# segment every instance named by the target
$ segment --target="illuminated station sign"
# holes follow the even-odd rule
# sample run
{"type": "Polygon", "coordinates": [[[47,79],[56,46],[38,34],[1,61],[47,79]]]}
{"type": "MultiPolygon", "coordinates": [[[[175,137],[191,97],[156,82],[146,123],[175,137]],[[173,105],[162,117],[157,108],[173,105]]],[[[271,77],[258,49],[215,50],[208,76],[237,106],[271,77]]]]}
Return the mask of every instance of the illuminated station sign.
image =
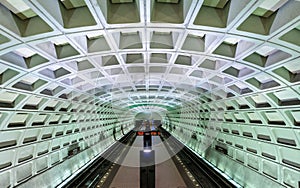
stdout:
{"type": "Polygon", "coordinates": [[[150,135],[153,136],[159,136],[160,134],[160,132],[158,131],[145,131],[147,132],[141,131],[137,131],[136,134],[138,136],[150,135]]]}

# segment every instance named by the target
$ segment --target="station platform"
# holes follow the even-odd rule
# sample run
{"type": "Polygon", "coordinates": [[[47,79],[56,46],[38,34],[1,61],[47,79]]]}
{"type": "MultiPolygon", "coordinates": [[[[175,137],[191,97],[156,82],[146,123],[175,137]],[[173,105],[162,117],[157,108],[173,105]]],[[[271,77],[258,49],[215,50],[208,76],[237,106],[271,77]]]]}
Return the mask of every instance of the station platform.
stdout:
{"type": "Polygon", "coordinates": [[[190,188],[194,187],[209,188],[219,188],[217,187],[227,188],[236,187],[227,179],[222,176],[191,151],[164,129],[155,127],[149,131],[143,130],[139,127],[138,129],[129,133],[123,137],[111,147],[100,157],[98,161],[86,169],[80,174],[61,187],[66,188],[79,188],[83,187],[88,188],[173,188],[190,188]]]}
{"type": "MultiPolygon", "coordinates": [[[[152,136],[152,144],[153,142],[152,149],[155,154],[155,187],[158,188],[185,188],[186,185],[176,167],[162,141],[159,136],[152,136]]],[[[143,149],[143,137],[137,137],[134,142],[132,146],[124,160],[123,164],[120,168],[109,187],[112,188],[140,188],[140,175],[139,160],[140,162],[139,150],[143,149]]]]}

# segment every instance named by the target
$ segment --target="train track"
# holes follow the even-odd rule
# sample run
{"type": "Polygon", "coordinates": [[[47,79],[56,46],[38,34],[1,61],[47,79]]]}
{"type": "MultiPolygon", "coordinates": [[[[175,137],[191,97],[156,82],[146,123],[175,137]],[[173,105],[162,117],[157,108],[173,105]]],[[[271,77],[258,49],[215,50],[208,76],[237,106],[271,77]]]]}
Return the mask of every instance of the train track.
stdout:
{"type": "Polygon", "coordinates": [[[127,153],[129,147],[124,147],[124,145],[126,145],[130,146],[133,142],[136,136],[135,131],[131,131],[128,133],[117,142],[104,152],[101,156],[85,169],[77,176],[65,185],[64,188],[89,188],[96,187],[96,186],[100,180],[108,171],[114,163],[111,161],[115,161],[118,156],[120,158],[117,160],[122,160],[127,153]],[[116,159],[114,160],[107,160],[109,159],[116,159]]]}
{"type": "MultiPolygon", "coordinates": [[[[171,156],[175,156],[172,159],[177,166],[179,166],[178,159],[179,157],[181,164],[182,162],[195,179],[198,184],[192,183],[190,178],[188,181],[187,175],[182,174],[188,187],[215,188],[228,188],[235,187],[232,183],[225,178],[213,169],[204,161],[200,158],[194,153],[175,138],[171,136],[171,134],[162,128],[160,128],[161,133],[161,139],[163,140],[166,147],[171,156]]],[[[100,181],[111,168],[115,172],[110,174],[110,177],[113,177],[118,170],[119,165],[114,165],[111,161],[115,160],[106,160],[115,156],[120,156],[118,160],[122,160],[128,153],[129,147],[124,148],[124,144],[130,146],[133,142],[136,136],[135,132],[131,130],[131,132],[127,134],[112,146],[106,151],[96,160],[88,167],[72,180],[65,185],[64,188],[89,188],[99,186],[100,181]]],[[[106,180],[102,186],[111,184],[110,180],[106,180]]],[[[182,172],[184,170],[179,170],[182,172]]]]}
{"type": "MultiPolygon", "coordinates": [[[[199,184],[200,185],[196,187],[209,188],[230,188],[235,187],[232,183],[225,178],[213,169],[204,161],[200,158],[188,148],[186,147],[180,142],[175,138],[171,136],[171,134],[162,128],[160,128],[161,134],[162,132],[161,137],[165,142],[164,142],[171,156],[177,156],[185,166],[199,184]],[[175,152],[179,150],[179,152],[175,152]]],[[[176,164],[175,160],[175,157],[173,157],[173,160],[176,164]]]]}

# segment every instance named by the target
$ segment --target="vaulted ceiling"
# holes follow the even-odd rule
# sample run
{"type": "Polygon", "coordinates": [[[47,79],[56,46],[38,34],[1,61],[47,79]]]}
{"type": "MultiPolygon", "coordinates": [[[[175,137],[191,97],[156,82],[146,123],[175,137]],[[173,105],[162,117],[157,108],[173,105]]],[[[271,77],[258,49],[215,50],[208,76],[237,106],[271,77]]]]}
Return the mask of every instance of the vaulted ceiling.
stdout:
{"type": "MultiPolygon", "coordinates": [[[[194,114],[187,118],[198,117],[198,122],[180,122],[180,126],[185,123],[195,127],[208,119],[217,124],[215,129],[222,132],[218,137],[221,142],[244,139],[241,143],[248,143],[250,148],[261,142],[257,151],[252,153],[260,162],[257,168],[250,165],[251,159],[243,159],[243,163],[282,185],[296,186],[299,177],[300,115],[300,58],[300,1],[294,0],[150,0],[1,0],[0,9],[0,157],[0,180],[4,186],[15,185],[64,160],[64,148],[73,142],[80,143],[84,139],[88,144],[83,148],[89,148],[100,141],[89,137],[111,130],[116,124],[130,129],[133,115],[145,111],[153,111],[165,114],[181,111],[194,114]],[[208,117],[200,117],[199,112],[208,113],[208,117]]],[[[236,147],[238,151],[249,152],[246,148],[236,147]]],[[[99,150],[88,158],[93,158],[99,150]]],[[[239,152],[232,157],[238,158],[239,152]]]]}

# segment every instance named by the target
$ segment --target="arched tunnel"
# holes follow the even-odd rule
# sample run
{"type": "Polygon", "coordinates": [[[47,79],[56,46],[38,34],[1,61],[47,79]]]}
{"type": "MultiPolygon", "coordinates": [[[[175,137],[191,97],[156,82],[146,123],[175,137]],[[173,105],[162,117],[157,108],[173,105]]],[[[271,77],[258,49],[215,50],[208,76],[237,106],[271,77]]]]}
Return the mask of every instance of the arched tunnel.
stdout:
{"type": "Polygon", "coordinates": [[[60,187],[84,171],[106,151],[137,127],[136,122],[144,119],[151,126],[155,119],[160,122],[159,127],[175,139],[221,176],[230,181],[234,187],[291,187],[296,188],[300,186],[300,6],[300,0],[50,0],[0,0],[0,187],[60,187]]]}

